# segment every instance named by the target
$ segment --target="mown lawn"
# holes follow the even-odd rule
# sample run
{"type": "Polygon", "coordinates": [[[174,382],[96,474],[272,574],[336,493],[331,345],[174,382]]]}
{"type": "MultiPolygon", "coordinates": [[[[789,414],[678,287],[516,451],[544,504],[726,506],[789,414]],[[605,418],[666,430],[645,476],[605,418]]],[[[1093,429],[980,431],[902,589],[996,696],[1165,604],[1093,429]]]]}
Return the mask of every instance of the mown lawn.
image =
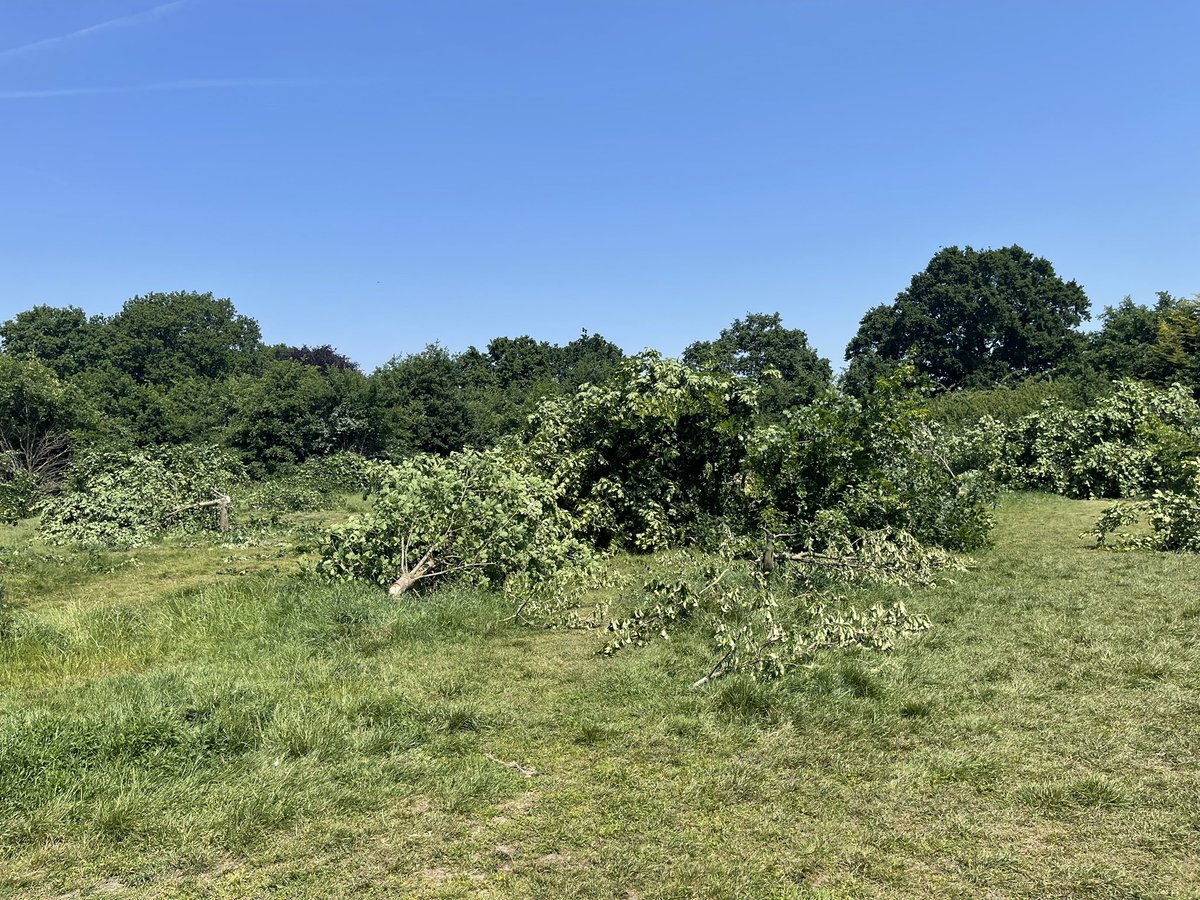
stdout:
{"type": "MultiPolygon", "coordinates": [[[[891,654],[835,654],[773,686],[731,678],[699,691],[688,687],[710,660],[703,642],[686,638],[607,659],[596,656],[600,633],[525,629],[501,622],[510,612],[497,597],[453,588],[397,604],[375,591],[306,582],[268,547],[246,550],[158,548],[100,557],[35,549],[0,553],[0,572],[13,610],[0,629],[0,891],[20,896],[376,896],[713,897],[956,896],[1200,897],[1200,559],[1174,555],[1099,553],[1080,537],[1103,504],[1016,495],[1002,504],[993,548],[954,583],[900,594],[935,627],[891,654]]],[[[23,548],[29,535],[11,530],[0,542],[23,548]]]]}

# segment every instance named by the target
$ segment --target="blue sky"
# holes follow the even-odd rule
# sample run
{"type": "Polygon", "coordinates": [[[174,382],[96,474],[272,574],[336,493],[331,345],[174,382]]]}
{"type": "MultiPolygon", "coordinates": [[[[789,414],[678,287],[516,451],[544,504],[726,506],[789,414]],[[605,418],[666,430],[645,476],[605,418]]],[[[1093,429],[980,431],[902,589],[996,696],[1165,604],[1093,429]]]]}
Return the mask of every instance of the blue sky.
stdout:
{"type": "Polygon", "coordinates": [[[40,302],[111,314],[132,294],[175,289],[214,290],[260,321],[267,341],[335,345],[369,368],[438,339],[455,351],[505,333],[566,342],[586,327],[633,351],[651,345],[672,354],[750,311],[778,311],[837,364],[865,309],[891,300],[942,245],[1023,245],[1084,286],[1096,311],[1128,294],[1148,303],[1157,289],[1188,296],[1200,290],[1200,82],[1195,66],[1200,2],[948,2],[572,0],[178,0],[4,0],[0,16],[0,318],[40,302]]]}

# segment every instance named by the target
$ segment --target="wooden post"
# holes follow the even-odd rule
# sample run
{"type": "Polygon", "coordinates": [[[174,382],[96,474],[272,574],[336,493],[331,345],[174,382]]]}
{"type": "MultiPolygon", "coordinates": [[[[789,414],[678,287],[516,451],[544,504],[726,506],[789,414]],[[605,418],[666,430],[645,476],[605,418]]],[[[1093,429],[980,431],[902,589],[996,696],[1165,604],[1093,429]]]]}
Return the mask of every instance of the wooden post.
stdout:
{"type": "Polygon", "coordinates": [[[227,495],[222,495],[218,500],[218,517],[219,531],[223,533],[230,531],[229,506],[231,502],[231,498],[227,495]]]}

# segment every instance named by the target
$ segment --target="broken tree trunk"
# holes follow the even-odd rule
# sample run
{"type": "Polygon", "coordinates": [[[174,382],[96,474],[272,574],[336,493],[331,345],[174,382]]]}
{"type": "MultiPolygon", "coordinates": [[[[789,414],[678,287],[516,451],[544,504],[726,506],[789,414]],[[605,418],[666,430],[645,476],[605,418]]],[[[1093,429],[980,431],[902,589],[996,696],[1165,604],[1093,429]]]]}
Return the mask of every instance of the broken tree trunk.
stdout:
{"type": "Polygon", "coordinates": [[[434,549],[430,548],[420,559],[415,566],[400,575],[389,588],[389,596],[399,597],[412,587],[416,582],[430,574],[435,562],[434,555],[434,549]]]}
{"type": "Polygon", "coordinates": [[[774,570],[776,565],[775,550],[775,536],[768,531],[766,537],[765,549],[761,558],[761,565],[762,571],[766,574],[770,574],[774,570]]]}

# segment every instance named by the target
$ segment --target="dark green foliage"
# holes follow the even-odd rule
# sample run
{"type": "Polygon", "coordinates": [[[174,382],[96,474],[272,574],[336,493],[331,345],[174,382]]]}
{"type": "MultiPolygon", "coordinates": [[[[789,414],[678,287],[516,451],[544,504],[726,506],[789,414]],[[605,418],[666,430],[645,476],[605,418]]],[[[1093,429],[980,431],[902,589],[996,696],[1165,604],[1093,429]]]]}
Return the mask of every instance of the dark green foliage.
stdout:
{"type": "Polygon", "coordinates": [[[1071,409],[1083,409],[1113,391],[1112,382],[1096,374],[1047,378],[1031,378],[1011,386],[1002,386],[980,389],[968,389],[938,393],[929,399],[930,420],[952,430],[970,427],[986,416],[1006,424],[1012,423],[1028,415],[1038,412],[1046,401],[1055,401],[1071,409]]]}
{"type": "Polygon", "coordinates": [[[215,529],[218,513],[211,507],[197,508],[193,505],[214,499],[215,494],[229,494],[242,473],[236,458],[227,450],[213,446],[182,445],[155,449],[100,448],[76,457],[71,466],[63,494],[49,503],[40,528],[50,541],[96,546],[123,547],[142,544],[169,530],[188,531],[215,529]]]}
{"type": "Polygon", "coordinates": [[[231,301],[217,298],[211,293],[177,291],[169,293],[152,293],[130,299],[105,327],[106,355],[115,367],[143,384],[164,384],[191,376],[218,378],[244,371],[255,365],[260,347],[260,330],[255,320],[237,313],[231,301]]]}
{"type": "Polygon", "coordinates": [[[53,371],[34,357],[20,359],[0,353],[0,523],[16,521],[33,513],[43,494],[55,490],[69,461],[73,442],[72,433],[87,424],[88,416],[77,391],[60,380],[53,371]]]}
{"type": "Polygon", "coordinates": [[[97,365],[104,354],[103,332],[106,321],[101,317],[87,317],[84,311],[77,307],[59,308],[39,304],[0,325],[0,340],[6,353],[13,356],[36,358],[54,370],[59,377],[65,378],[97,365]]]}
{"type": "Polygon", "coordinates": [[[811,402],[832,384],[832,369],[830,363],[809,346],[806,333],[801,330],[784,328],[779,313],[769,314],[750,314],[723,330],[717,340],[692,343],[683,353],[683,361],[695,367],[708,368],[745,379],[757,389],[760,411],[776,419],[786,410],[811,402]]]}
{"type": "Polygon", "coordinates": [[[951,247],[939,251],[890,306],[878,306],[867,312],[845,354],[851,364],[846,383],[858,391],[868,390],[881,367],[907,360],[940,388],[983,387],[1054,370],[1080,349],[1082,339],[1074,329],[1088,316],[1089,302],[1080,285],[1060,279],[1049,262],[1015,246],[991,250],[951,247]]]}
{"type": "Polygon", "coordinates": [[[555,379],[560,390],[571,394],[585,384],[596,384],[607,380],[616,372],[625,358],[624,352],[615,344],[598,334],[589,334],[585,329],[581,335],[561,348],[556,348],[555,359],[555,379]]]}
{"type": "Polygon", "coordinates": [[[350,452],[340,452],[325,456],[314,456],[297,466],[276,472],[272,477],[252,482],[239,493],[239,501],[248,508],[278,513],[314,510],[329,504],[336,494],[355,493],[364,494],[377,484],[384,470],[383,465],[358,454],[350,452]]]}
{"type": "Polygon", "coordinates": [[[271,349],[277,358],[290,360],[319,369],[323,375],[335,370],[359,372],[359,366],[353,360],[338,352],[330,345],[326,344],[318,347],[277,345],[271,349]]]}
{"type": "Polygon", "coordinates": [[[380,416],[384,447],[393,459],[420,452],[447,453],[469,446],[479,448],[489,446],[522,428],[544,398],[570,394],[586,383],[597,383],[611,376],[624,356],[620,348],[598,335],[586,334],[562,347],[526,336],[494,338],[483,351],[473,347],[457,355],[434,343],[418,354],[393,358],[370,377],[374,407],[380,416]]]}
{"type": "Polygon", "coordinates": [[[334,370],[324,376],[317,368],[289,360],[271,362],[261,374],[239,376],[230,380],[231,409],[225,432],[228,443],[241,452],[249,464],[269,472],[303,461],[315,455],[343,451],[361,452],[374,447],[376,426],[372,421],[370,389],[364,376],[357,372],[334,370]]]}
{"type": "Polygon", "coordinates": [[[172,421],[162,387],[138,383],[132,376],[106,363],[101,366],[84,371],[72,379],[72,383],[86,399],[86,403],[95,415],[94,427],[88,435],[88,439],[112,441],[142,446],[152,446],[170,442],[179,430],[172,421]]]}
{"type": "Polygon", "coordinates": [[[524,443],[532,458],[548,470],[580,532],[599,547],[615,546],[650,550],[701,537],[706,531],[742,517],[746,500],[740,488],[746,435],[756,412],[754,391],[729,376],[713,372],[702,372],[649,351],[626,361],[614,376],[604,384],[585,386],[573,397],[546,401],[531,419],[524,443]]]}
{"type": "Polygon", "coordinates": [[[1101,316],[1102,328],[1091,335],[1085,359],[1087,363],[1111,379],[1131,379],[1150,380],[1158,374],[1153,352],[1162,315],[1170,301],[1169,295],[1161,294],[1159,304],[1153,309],[1134,303],[1128,295],[1116,306],[1106,307],[1101,316]]]}
{"type": "Polygon", "coordinates": [[[1117,307],[1107,307],[1102,316],[1103,328],[1089,336],[1089,344],[1077,367],[1082,371],[1095,371],[1111,379],[1136,379],[1166,386],[1179,381],[1200,393],[1200,299],[1175,298],[1166,292],[1159,292],[1153,308],[1136,304],[1127,296],[1117,307]]]}
{"type": "Polygon", "coordinates": [[[433,343],[420,353],[393,359],[374,373],[371,382],[375,406],[382,418],[386,439],[385,450],[396,459],[418,452],[447,453],[473,443],[480,430],[465,393],[466,383],[458,360],[443,347],[433,343]]]}
{"type": "Polygon", "coordinates": [[[1158,381],[1177,380],[1191,387],[1200,396],[1200,296],[1191,300],[1170,300],[1167,295],[1160,295],[1160,306],[1161,314],[1152,351],[1154,371],[1158,381]]]}

